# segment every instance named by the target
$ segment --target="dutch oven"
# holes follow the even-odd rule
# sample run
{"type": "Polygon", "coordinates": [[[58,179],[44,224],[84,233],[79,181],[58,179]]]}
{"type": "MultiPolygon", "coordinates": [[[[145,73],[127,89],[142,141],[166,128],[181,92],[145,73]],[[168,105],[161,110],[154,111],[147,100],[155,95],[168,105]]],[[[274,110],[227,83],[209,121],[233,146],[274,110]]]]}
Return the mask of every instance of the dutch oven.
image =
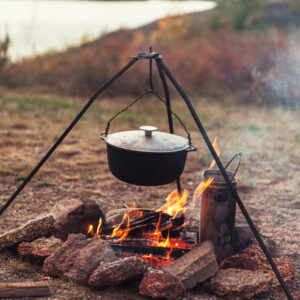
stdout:
{"type": "Polygon", "coordinates": [[[152,126],[141,126],[139,130],[127,131],[112,133],[107,135],[103,134],[101,139],[105,140],[107,148],[107,154],[109,167],[113,175],[124,182],[137,185],[148,186],[154,186],[168,184],[178,179],[183,172],[187,156],[187,152],[196,150],[187,139],[177,135],[158,131],[156,127],[152,126]]]}

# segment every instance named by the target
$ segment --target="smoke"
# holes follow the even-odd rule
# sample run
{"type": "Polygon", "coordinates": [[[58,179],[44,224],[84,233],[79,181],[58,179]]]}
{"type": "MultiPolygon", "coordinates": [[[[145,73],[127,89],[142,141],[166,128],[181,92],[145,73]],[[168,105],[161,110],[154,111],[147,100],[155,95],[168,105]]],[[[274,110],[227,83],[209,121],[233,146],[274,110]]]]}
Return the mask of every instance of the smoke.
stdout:
{"type": "Polygon", "coordinates": [[[267,73],[261,76],[261,79],[265,86],[270,92],[272,100],[271,99],[272,103],[280,105],[291,108],[300,108],[300,44],[299,33],[294,32],[290,34],[288,43],[287,47],[276,54],[273,66],[267,73]]]}

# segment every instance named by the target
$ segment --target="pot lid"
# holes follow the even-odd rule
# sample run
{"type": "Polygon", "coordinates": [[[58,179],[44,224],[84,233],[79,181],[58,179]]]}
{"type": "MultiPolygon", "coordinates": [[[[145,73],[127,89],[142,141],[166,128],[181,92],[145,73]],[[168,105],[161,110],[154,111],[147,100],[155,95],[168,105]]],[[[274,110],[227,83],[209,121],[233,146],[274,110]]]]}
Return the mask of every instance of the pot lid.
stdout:
{"type": "Polygon", "coordinates": [[[110,134],[105,137],[104,138],[107,143],[115,147],[133,151],[159,153],[180,151],[188,148],[188,141],[183,137],[168,133],[157,131],[157,128],[153,126],[141,126],[139,130],[118,132],[110,134]]]}

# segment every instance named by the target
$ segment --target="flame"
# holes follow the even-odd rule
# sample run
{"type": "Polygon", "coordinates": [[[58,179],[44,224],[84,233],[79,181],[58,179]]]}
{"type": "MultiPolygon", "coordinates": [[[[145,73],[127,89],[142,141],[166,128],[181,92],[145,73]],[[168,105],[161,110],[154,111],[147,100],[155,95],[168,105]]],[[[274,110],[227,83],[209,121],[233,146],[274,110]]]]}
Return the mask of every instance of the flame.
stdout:
{"type": "Polygon", "coordinates": [[[117,240],[115,240],[116,243],[120,242],[125,239],[126,239],[129,233],[130,229],[130,219],[129,214],[125,213],[121,222],[113,231],[113,233],[108,237],[121,237],[117,240]],[[127,225],[125,230],[124,230],[120,228],[125,221],[127,217],[127,225]]]}
{"type": "Polygon", "coordinates": [[[155,231],[151,234],[149,235],[152,235],[157,243],[158,242],[159,242],[160,237],[161,239],[162,234],[160,230],[159,231],[159,227],[161,222],[161,217],[162,213],[160,211],[159,216],[159,218],[155,228],[155,231]]]}
{"type": "Polygon", "coordinates": [[[87,234],[91,234],[89,233],[93,234],[94,230],[92,223],[91,226],[90,224],[87,232],[87,234]]]}
{"type": "MultiPolygon", "coordinates": [[[[213,147],[216,152],[218,156],[219,158],[220,156],[220,154],[221,152],[217,144],[217,137],[215,137],[213,143],[212,142],[213,147]]],[[[214,161],[212,161],[210,166],[209,169],[212,169],[214,167],[215,163],[216,163],[214,159],[212,160],[214,161]]]]}
{"type": "Polygon", "coordinates": [[[95,237],[100,238],[100,236],[102,229],[102,218],[100,217],[96,232],[95,237]]]}
{"type": "Polygon", "coordinates": [[[159,247],[170,247],[170,230],[168,230],[168,234],[166,239],[164,240],[166,241],[160,242],[156,245],[159,247]]]}
{"type": "Polygon", "coordinates": [[[174,219],[179,212],[180,212],[184,213],[186,209],[185,210],[185,206],[187,202],[188,194],[188,190],[184,188],[183,192],[179,193],[178,193],[178,189],[174,190],[168,195],[166,199],[166,203],[163,206],[156,210],[156,212],[160,212],[161,211],[170,215],[174,219]]]}
{"type": "Polygon", "coordinates": [[[125,214],[127,218],[127,224],[126,229],[120,238],[121,239],[119,239],[116,241],[114,242],[120,242],[125,239],[126,239],[129,233],[130,229],[130,216],[127,214],[125,214]]]}
{"type": "Polygon", "coordinates": [[[199,199],[199,198],[206,189],[210,186],[214,179],[213,177],[209,177],[208,179],[201,182],[197,187],[193,194],[192,200],[192,204],[195,205],[197,199],[199,199]]]}
{"type": "Polygon", "coordinates": [[[173,248],[172,246],[168,252],[167,252],[165,257],[162,258],[169,260],[172,252],[173,252],[173,248]]]}
{"type": "Polygon", "coordinates": [[[130,217],[133,219],[137,218],[141,218],[143,215],[143,211],[137,209],[137,205],[135,201],[134,201],[128,213],[129,213],[130,217]]]}

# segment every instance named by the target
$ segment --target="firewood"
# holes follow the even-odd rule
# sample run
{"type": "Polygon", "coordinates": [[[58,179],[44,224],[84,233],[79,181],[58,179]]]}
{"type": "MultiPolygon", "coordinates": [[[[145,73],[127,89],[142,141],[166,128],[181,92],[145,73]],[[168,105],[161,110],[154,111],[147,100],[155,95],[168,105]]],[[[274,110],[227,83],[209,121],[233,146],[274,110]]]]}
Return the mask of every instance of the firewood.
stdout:
{"type": "Polygon", "coordinates": [[[45,281],[37,281],[31,282],[27,281],[24,281],[20,282],[0,282],[0,298],[7,297],[13,298],[22,297],[42,296],[46,296],[50,295],[50,290],[47,282],[45,281]]]}

